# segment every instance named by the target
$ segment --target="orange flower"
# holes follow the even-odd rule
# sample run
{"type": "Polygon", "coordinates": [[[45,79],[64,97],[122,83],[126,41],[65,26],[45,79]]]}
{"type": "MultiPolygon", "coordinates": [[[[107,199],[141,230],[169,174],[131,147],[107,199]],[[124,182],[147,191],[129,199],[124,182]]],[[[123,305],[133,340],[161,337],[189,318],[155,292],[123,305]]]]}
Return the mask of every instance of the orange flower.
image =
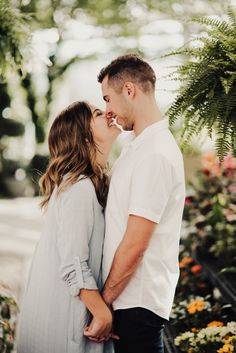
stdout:
{"type": "Polygon", "coordinates": [[[202,158],[203,160],[204,162],[204,160],[208,162],[215,162],[216,157],[215,156],[213,153],[209,152],[207,153],[205,153],[202,158]]]}
{"type": "Polygon", "coordinates": [[[203,267],[202,265],[198,264],[199,265],[195,265],[191,267],[191,272],[194,274],[199,274],[201,271],[203,267]]]}
{"type": "Polygon", "coordinates": [[[192,327],[191,332],[195,333],[199,332],[199,329],[195,328],[193,328],[192,327]]]}
{"type": "Polygon", "coordinates": [[[204,309],[205,309],[206,304],[205,303],[203,300],[195,300],[191,302],[190,303],[187,307],[188,312],[191,314],[195,314],[196,312],[200,312],[204,309]]]}
{"type": "Polygon", "coordinates": [[[179,267],[182,268],[183,268],[188,264],[192,263],[193,262],[193,258],[189,257],[184,257],[179,263],[179,267]]]}
{"type": "Polygon", "coordinates": [[[219,321],[213,321],[209,323],[208,322],[207,327],[215,326],[219,326],[218,327],[224,326],[224,323],[219,321]]]}

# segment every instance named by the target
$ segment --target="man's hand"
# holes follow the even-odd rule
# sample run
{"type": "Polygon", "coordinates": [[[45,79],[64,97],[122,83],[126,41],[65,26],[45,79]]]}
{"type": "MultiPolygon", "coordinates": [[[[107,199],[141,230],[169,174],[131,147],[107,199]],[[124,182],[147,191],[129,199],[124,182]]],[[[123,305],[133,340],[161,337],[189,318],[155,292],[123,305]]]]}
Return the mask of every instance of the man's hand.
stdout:
{"type": "Polygon", "coordinates": [[[104,320],[95,318],[94,317],[88,327],[87,326],[84,332],[84,335],[90,338],[99,339],[102,337],[107,337],[109,334],[111,330],[112,326],[112,320],[104,320]]]}
{"type": "Polygon", "coordinates": [[[115,339],[119,339],[119,337],[111,332],[112,326],[112,314],[111,316],[111,320],[107,321],[107,319],[101,319],[93,318],[90,324],[86,327],[83,334],[91,340],[97,342],[101,342],[109,340],[111,338],[115,339]]]}

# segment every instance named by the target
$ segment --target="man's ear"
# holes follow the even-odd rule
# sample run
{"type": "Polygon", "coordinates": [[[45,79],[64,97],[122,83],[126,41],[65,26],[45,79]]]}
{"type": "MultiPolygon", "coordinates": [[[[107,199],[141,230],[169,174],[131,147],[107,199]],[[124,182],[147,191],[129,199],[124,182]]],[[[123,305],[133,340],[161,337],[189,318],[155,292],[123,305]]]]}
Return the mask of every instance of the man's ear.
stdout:
{"type": "Polygon", "coordinates": [[[136,90],[135,85],[131,82],[128,81],[124,84],[123,89],[124,91],[127,95],[128,96],[131,98],[133,98],[135,96],[136,90]]]}

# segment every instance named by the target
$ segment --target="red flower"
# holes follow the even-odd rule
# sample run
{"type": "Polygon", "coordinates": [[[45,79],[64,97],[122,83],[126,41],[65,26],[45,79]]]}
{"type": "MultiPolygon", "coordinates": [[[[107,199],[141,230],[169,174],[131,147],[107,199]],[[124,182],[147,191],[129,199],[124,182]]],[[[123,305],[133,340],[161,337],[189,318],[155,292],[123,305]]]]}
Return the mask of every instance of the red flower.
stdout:
{"type": "Polygon", "coordinates": [[[187,206],[191,204],[190,198],[188,197],[186,197],[185,202],[186,207],[187,206]]]}

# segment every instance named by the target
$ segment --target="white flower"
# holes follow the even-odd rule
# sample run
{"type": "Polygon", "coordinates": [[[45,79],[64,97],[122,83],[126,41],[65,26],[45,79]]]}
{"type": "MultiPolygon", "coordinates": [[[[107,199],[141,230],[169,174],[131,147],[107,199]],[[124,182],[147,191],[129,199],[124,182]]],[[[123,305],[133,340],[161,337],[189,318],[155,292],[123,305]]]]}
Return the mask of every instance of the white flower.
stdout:
{"type": "Polygon", "coordinates": [[[194,332],[187,331],[180,335],[175,338],[175,342],[176,346],[181,346],[182,342],[184,341],[188,341],[188,343],[191,347],[195,347],[197,348],[202,346],[206,346],[208,342],[219,342],[224,343],[226,338],[230,334],[236,335],[236,322],[232,321],[234,322],[229,322],[227,325],[222,327],[212,326],[201,329],[197,334],[192,333],[194,332]]]}

